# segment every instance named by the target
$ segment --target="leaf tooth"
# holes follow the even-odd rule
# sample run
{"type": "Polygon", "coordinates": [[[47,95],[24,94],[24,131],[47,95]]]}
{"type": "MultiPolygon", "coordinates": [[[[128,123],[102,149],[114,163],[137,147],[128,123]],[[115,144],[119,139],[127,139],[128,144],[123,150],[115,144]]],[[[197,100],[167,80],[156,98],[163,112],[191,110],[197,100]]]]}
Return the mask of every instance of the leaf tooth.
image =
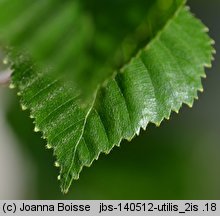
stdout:
{"type": "Polygon", "coordinates": [[[170,119],[170,116],[166,116],[165,119],[168,120],[170,119]]]}
{"type": "MultiPolygon", "coordinates": [[[[216,50],[214,48],[211,50],[212,54],[216,54],[216,50]]],[[[214,60],[214,57],[212,55],[212,60],[214,60]]]]}
{"type": "Polygon", "coordinates": [[[51,149],[52,147],[52,145],[48,144],[46,145],[46,149],[51,149]]]}
{"type": "Polygon", "coordinates": [[[2,63],[5,65],[6,65],[10,62],[9,61],[8,57],[7,57],[3,59],[2,63]]]}
{"type": "Polygon", "coordinates": [[[190,11],[190,7],[187,5],[183,8],[187,11],[190,11]]]}
{"type": "Polygon", "coordinates": [[[139,135],[140,133],[141,128],[144,130],[146,130],[147,126],[149,122],[147,118],[145,117],[144,117],[139,121],[138,126],[135,131],[135,134],[139,135]]]}
{"type": "Polygon", "coordinates": [[[10,83],[9,88],[12,89],[16,88],[16,86],[12,83],[10,83]]]}
{"type": "Polygon", "coordinates": [[[190,108],[194,107],[193,106],[193,104],[194,100],[191,102],[186,102],[185,104],[190,108]]]}
{"type": "MultiPolygon", "coordinates": [[[[131,137],[130,137],[126,139],[130,142],[137,134],[135,132],[131,137]]],[[[142,129],[145,130],[143,127],[142,129]]],[[[141,128],[139,129],[141,130],[141,128]]]]}
{"type": "Polygon", "coordinates": [[[161,121],[160,124],[161,126],[161,122],[162,123],[164,119],[169,120],[171,115],[172,111],[174,111],[175,108],[171,108],[170,110],[164,117],[161,121]]]}
{"type": "Polygon", "coordinates": [[[200,76],[205,79],[206,77],[207,79],[207,77],[206,73],[204,73],[200,76]]]}
{"type": "Polygon", "coordinates": [[[178,114],[179,114],[179,110],[178,109],[174,109],[173,111],[178,114]]]}
{"type": "Polygon", "coordinates": [[[55,161],[54,166],[56,167],[60,167],[60,165],[58,161],[55,161]]]}
{"type": "Polygon", "coordinates": [[[215,45],[215,41],[212,39],[211,38],[210,43],[211,45],[215,45]]]}
{"type": "Polygon", "coordinates": [[[27,106],[23,104],[21,104],[21,108],[23,111],[27,110],[27,106]]]}
{"type": "Polygon", "coordinates": [[[61,176],[59,174],[57,177],[58,182],[59,181],[61,180],[61,176]]]}
{"type": "Polygon", "coordinates": [[[31,113],[30,115],[30,118],[33,119],[34,119],[34,117],[31,113]]]}
{"type": "Polygon", "coordinates": [[[41,130],[36,126],[35,125],[34,132],[39,132],[41,130]]]}
{"type": "Polygon", "coordinates": [[[161,123],[161,122],[162,121],[158,122],[155,123],[156,127],[160,127],[161,123]]]}
{"type": "Polygon", "coordinates": [[[204,93],[204,88],[202,87],[201,87],[197,90],[202,93],[203,91],[204,93]]]}
{"type": "Polygon", "coordinates": [[[209,68],[211,68],[212,65],[208,63],[209,64],[205,63],[204,66],[204,67],[209,68]]]}
{"type": "MultiPolygon", "coordinates": [[[[135,132],[136,135],[139,136],[141,128],[137,128],[135,132]]],[[[143,128],[142,126],[143,130],[146,130],[143,128]]]]}
{"type": "Polygon", "coordinates": [[[203,29],[203,33],[204,32],[208,33],[209,32],[209,28],[205,26],[203,29]]]}

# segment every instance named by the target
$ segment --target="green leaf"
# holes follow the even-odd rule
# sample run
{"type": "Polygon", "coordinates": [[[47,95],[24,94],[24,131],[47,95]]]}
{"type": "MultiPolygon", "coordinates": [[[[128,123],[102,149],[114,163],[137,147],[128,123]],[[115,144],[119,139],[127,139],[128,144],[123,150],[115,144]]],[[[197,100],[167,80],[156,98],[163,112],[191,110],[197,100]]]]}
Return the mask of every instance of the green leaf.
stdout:
{"type": "Polygon", "coordinates": [[[55,165],[60,167],[60,179],[62,192],[67,192],[73,179],[79,179],[79,174],[84,166],[90,166],[95,159],[103,152],[108,154],[114,146],[119,146],[122,139],[131,140],[135,135],[140,133],[141,128],[146,129],[149,122],[153,123],[159,126],[163,119],[169,119],[171,111],[178,112],[183,103],[192,106],[198,91],[202,91],[201,77],[205,77],[204,67],[210,67],[213,54],[212,41],[206,33],[207,28],[189,12],[188,8],[181,4],[160,30],[131,60],[104,82],[100,83],[89,100],[82,100],[82,93],[80,88],[75,86],[72,82],[65,82],[61,79],[56,79],[43,67],[30,60],[29,56],[22,55],[13,57],[13,74],[11,87],[17,87],[23,109],[29,109],[35,124],[35,131],[41,131],[48,144],[46,148],[53,148],[57,160],[55,165]]]}
{"type": "Polygon", "coordinates": [[[142,0],[133,1],[131,0],[106,1],[98,0],[89,1],[85,0],[39,0],[34,2],[27,0],[18,0],[12,5],[10,0],[0,1],[0,41],[4,46],[6,41],[8,46],[23,54],[23,52],[28,53],[36,64],[40,65],[45,68],[53,68],[52,74],[58,74],[62,71],[63,77],[67,80],[72,80],[78,84],[85,96],[90,97],[97,85],[103,82],[107,77],[111,76],[112,72],[120,67],[130,60],[131,56],[135,54],[139,49],[145,46],[166,23],[183,1],[179,0],[168,1],[142,0]],[[114,10],[114,16],[111,15],[114,10]]]}

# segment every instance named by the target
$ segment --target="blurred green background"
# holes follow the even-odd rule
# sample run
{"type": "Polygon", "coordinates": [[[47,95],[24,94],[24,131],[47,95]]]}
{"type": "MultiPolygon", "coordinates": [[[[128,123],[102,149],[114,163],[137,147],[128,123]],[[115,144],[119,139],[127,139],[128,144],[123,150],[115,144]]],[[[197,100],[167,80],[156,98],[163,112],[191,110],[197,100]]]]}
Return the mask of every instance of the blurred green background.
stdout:
{"type": "MultiPolygon", "coordinates": [[[[199,98],[191,109],[184,105],[179,115],[173,113],[171,119],[163,122],[159,129],[153,125],[149,125],[146,131],[142,131],[140,136],[135,138],[132,142],[123,141],[120,148],[116,148],[107,156],[102,154],[98,161],[94,162],[91,168],[84,168],[78,181],[73,182],[70,192],[66,195],[61,194],[57,179],[58,169],[53,166],[55,160],[50,150],[46,150],[44,141],[40,138],[40,134],[33,133],[34,126],[28,116],[28,112],[21,112],[15,92],[0,88],[0,130],[0,158],[0,199],[220,199],[220,125],[220,100],[219,96],[220,88],[220,76],[219,72],[220,66],[218,51],[212,69],[207,69],[207,79],[203,80],[205,92],[199,94],[199,98]],[[9,144],[5,136],[13,136],[9,144]],[[11,146],[11,151],[5,151],[7,144],[11,146]]],[[[216,42],[216,49],[219,50],[220,20],[220,0],[191,0],[187,2],[194,14],[198,17],[209,27],[211,36],[216,42]]]]}

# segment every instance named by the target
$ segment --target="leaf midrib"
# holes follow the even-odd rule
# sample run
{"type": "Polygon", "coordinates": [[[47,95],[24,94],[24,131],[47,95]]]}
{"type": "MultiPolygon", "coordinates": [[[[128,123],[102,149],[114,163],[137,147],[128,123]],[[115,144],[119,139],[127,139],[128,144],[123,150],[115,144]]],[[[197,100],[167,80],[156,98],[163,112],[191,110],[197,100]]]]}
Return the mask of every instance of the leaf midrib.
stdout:
{"type": "MultiPolygon", "coordinates": [[[[131,57],[130,61],[122,66],[122,68],[117,71],[116,70],[113,74],[113,77],[111,76],[106,79],[103,83],[102,85],[98,86],[98,87],[94,95],[94,99],[89,109],[86,114],[81,131],[81,133],[79,139],[78,139],[76,144],[73,149],[73,154],[70,167],[69,168],[66,177],[64,181],[64,189],[66,189],[67,190],[63,192],[67,192],[68,189],[71,184],[71,181],[68,186],[69,187],[66,187],[68,178],[69,175],[73,166],[76,153],[77,150],[79,145],[83,138],[84,133],[87,120],[93,109],[96,113],[97,111],[94,107],[96,102],[98,91],[99,93],[100,88],[104,88],[107,84],[109,80],[113,78],[115,81],[115,76],[119,73],[123,73],[123,72],[125,69],[132,61],[140,56],[142,52],[147,50],[155,40],[157,40],[165,29],[168,28],[173,19],[175,19],[175,18],[181,10],[184,5],[186,1],[184,0],[180,5],[176,11],[169,19],[160,31],[158,31],[154,38],[152,38],[150,42],[142,49],[140,49],[140,50],[135,56],[131,57]]],[[[133,131],[135,131],[135,133],[128,139],[132,139],[133,135],[134,137],[136,133],[139,133],[137,128],[137,131],[132,124],[133,131]]],[[[126,101],[122,92],[120,91],[124,99],[127,109],[129,117],[131,120],[130,115],[128,109],[128,107],[126,101]]],[[[82,165],[80,168],[80,172],[83,167],[82,165]]],[[[155,93],[155,87],[153,84],[154,91],[155,93]]],[[[119,88],[120,90],[120,88],[117,82],[116,82],[119,88]]],[[[107,137],[109,136],[106,133],[107,137]]],[[[90,162],[92,163],[92,162],[94,159],[90,162]]],[[[160,123],[156,124],[159,125],[160,123]]],[[[118,141],[121,142],[121,140],[118,141]]]]}

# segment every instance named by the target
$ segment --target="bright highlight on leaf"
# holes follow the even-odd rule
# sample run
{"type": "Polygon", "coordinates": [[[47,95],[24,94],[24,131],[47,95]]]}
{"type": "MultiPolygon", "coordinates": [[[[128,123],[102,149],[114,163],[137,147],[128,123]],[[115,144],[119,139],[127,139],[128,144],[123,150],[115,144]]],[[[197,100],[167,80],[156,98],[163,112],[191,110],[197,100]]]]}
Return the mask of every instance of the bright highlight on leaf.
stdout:
{"type": "MultiPolygon", "coordinates": [[[[204,67],[211,67],[212,55],[214,51],[212,47],[212,41],[206,33],[206,27],[192,15],[184,4],[180,4],[174,13],[156,35],[126,64],[103,83],[99,83],[99,85],[89,99],[82,102],[81,90],[70,82],[65,82],[61,79],[56,79],[44,68],[40,67],[27,56],[23,55],[12,57],[12,65],[13,75],[11,84],[16,87],[21,98],[22,110],[29,109],[35,124],[35,132],[41,131],[48,144],[47,149],[53,148],[56,159],[55,166],[60,168],[59,178],[62,191],[66,193],[74,179],[78,179],[83,166],[90,166],[94,160],[98,158],[101,152],[108,154],[114,146],[120,146],[122,139],[131,140],[135,135],[140,133],[141,128],[146,129],[149,122],[153,123],[159,126],[163,119],[169,119],[171,111],[178,112],[183,103],[191,107],[198,92],[203,90],[200,78],[205,77],[204,67]]],[[[61,22],[68,19],[68,10],[60,18],[61,22]]],[[[57,60],[62,60],[60,55],[57,60]]],[[[38,9],[36,4],[34,8],[38,9]]]]}

